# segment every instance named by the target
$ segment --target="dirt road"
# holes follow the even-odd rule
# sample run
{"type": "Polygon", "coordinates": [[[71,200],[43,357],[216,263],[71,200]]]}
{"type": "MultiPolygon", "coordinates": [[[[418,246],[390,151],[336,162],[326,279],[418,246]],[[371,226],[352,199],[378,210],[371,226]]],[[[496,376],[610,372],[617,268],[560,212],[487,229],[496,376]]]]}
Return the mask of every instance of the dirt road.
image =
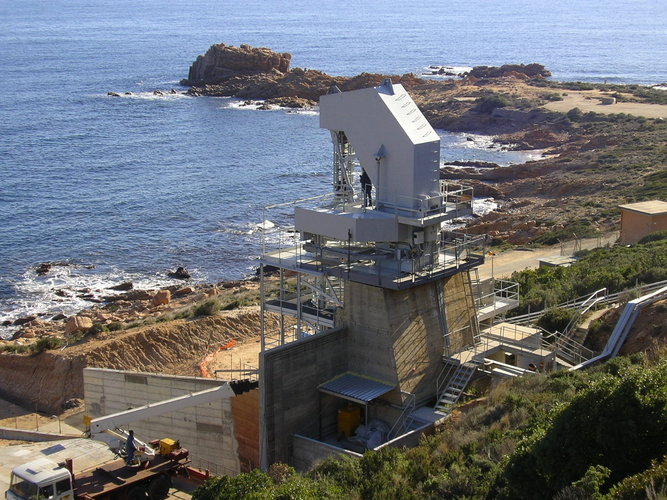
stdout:
{"type": "MultiPolygon", "coordinates": [[[[514,271],[518,271],[526,269],[533,269],[539,266],[539,259],[555,256],[571,256],[575,250],[575,241],[569,241],[561,245],[543,248],[520,250],[513,250],[499,254],[486,256],[485,264],[479,267],[479,275],[480,279],[486,279],[491,277],[502,278],[509,277],[514,271]]],[[[598,238],[583,239],[576,243],[576,249],[591,249],[612,244],[618,239],[618,232],[614,232],[598,238]]]]}

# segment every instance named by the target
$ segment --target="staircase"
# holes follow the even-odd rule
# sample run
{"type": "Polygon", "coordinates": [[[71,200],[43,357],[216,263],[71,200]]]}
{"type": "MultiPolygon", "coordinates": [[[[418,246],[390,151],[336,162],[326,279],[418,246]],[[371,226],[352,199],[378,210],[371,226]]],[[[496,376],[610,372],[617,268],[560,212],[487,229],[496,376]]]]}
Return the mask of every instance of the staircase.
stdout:
{"type": "Polygon", "coordinates": [[[438,392],[439,396],[438,400],[435,406],[435,411],[444,415],[449,415],[463,393],[480,363],[474,359],[461,364],[451,366],[449,371],[453,372],[446,385],[443,390],[438,392]]]}

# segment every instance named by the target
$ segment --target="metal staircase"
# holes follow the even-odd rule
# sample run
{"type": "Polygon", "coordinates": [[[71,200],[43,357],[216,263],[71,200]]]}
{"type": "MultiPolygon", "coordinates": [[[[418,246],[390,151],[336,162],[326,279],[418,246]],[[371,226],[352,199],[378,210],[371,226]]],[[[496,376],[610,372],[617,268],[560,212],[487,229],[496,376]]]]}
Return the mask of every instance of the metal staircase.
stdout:
{"type": "Polygon", "coordinates": [[[455,405],[456,405],[480,363],[474,359],[466,362],[454,365],[450,363],[447,371],[448,365],[445,366],[441,374],[443,383],[446,379],[447,383],[441,391],[438,391],[439,396],[435,407],[435,411],[444,415],[449,415],[455,405]],[[451,376],[446,376],[451,372],[451,376]]]}

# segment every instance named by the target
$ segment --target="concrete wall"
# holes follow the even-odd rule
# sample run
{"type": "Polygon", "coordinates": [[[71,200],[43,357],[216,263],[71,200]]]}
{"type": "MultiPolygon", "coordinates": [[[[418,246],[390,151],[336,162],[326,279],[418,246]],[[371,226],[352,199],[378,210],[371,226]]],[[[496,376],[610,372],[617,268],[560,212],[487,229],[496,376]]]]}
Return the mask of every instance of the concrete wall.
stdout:
{"type": "Polygon", "coordinates": [[[467,271],[452,276],[443,282],[443,291],[446,314],[449,348],[449,353],[454,353],[459,352],[467,346],[472,345],[474,336],[478,334],[478,326],[476,320],[476,315],[470,277],[467,271]]]}
{"type": "MultiPolygon", "coordinates": [[[[434,397],[436,377],[442,367],[442,358],[444,343],[443,336],[446,328],[457,328],[474,321],[474,308],[470,312],[464,287],[465,281],[459,274],[445,280],[403,290],[389,290],[357,283],[347,283],[343,321],[347,324],[350,332],[349,347],[350,364],[354,371],[395,384],[403,391],[415,394],[418,402],[434,397]]],[[[402,404],[398,391],[384,398],[396,404],[402,404]]],[[[468,330],[465,339],[461,331],[455,337],[456,343],[463,344],[471,334],[468,330]]]]}
{"type": "MultiPolygon", "coordinates": [[[[147,442],[155,439],[168,438],[179,440],[182,446],[189,450],[193,465],[207,469],[216,474],[238,474],[240,470],[230,399],[225,399],[176,411],[148,419],[128,423],[125,429],[133,429],[138,439],[147,442]]],[[[91,418],[95,418],[219,386],[224,382],[219,380],[189,377],[183,377],[92,368],[85,368],[84,373],[84,395],[86,403],[86,412],[91,418]]]]}
{"type": "Polygon", "coordinates": [[[637,242],[643,237],[653,232],[667,230],[667,214],[659,214],[655,215],[638,213],[634,211],[621,209],[621,226],[619,243],[624,244],[632,244],[637,242]]]}
{"type": "Polygon", "coordinates": [[[264,352],[260,357],[260,414],[262,434],[261,439],[261,464],[264,469],[274,462],[290,463],[292,454],[292,435],[297,433],[309,437],[320,438],[320,422],[319,415],[336,415],[337,409],[345,405],[345,401],[341,399],[321,397],[316,386],[348,370],[347,343],[348,334],[346,329],[338,328],[328,332],[310,337],[264,352]]]}

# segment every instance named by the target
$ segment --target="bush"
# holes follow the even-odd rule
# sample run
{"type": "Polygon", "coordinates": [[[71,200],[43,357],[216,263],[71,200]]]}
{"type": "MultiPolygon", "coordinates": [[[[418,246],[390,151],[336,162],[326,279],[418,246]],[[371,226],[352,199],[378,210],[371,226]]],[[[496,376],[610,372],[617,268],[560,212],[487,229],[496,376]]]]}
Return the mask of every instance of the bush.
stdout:
{"type": "Polygon", "coordinates": [[[65,344],[65,340],[51,336],[44,336],[37,340],[35,343],[31,344],[29,348],[32,355],[35,355],[47,350],[55,349],[61,347],[65,344]]]}
{"type": "Polygon", "coordinates": [[[538,326],[549,332],[564,332],[566,328],[574,316],[574,310],[555,307],[548,310],[545,314],[541,316],[537,322],[538,326]]]}
{"type": "Polygon", "coordinates": [[[193,308],[193,314],[195,317],[210,316],[214,315],[218,311],[220,310],[220,303],[215,299],[211,299],[193,308]]]}
{"type": "Polygon", "coordinates": [[[484,114],[491,114],[495,108],[501,108],[505,107],[509,105],[509,101],[505,97],[498,95],[492,95],[479,98],[475,101],[474,111],[484,114]]]}
{"type": "Polygon", "coordinates": [[[663,230],[661,231],[657,231],[649,234],[640,239],[638,243],[643,244],[649,243],[654,241],[658,241],[667,240],[667,230],[663,230]]]}

